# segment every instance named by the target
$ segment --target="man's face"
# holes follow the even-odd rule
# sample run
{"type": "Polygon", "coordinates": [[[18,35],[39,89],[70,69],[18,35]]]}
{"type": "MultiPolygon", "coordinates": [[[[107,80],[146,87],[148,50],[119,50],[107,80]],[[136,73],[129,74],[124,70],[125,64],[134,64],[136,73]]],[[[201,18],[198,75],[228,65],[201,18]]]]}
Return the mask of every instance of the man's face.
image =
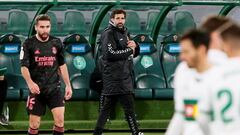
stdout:
{"type": "Polygon", "coordinates": [[[191,41],[187,39],[186,40],[182,40],[180,43],[181,45],[181,49],[180,58],[181,60],[186,62],[190,69],[191,68],[195,68],[198,62],[199,57],[198,52],[199,54],[198,49],[195,49],[191,41]]]}
{"type": "Polygon", "coordinates": [[[114,24],[115,26],[119,28],[123,28],[123,27],[125,23],[125,19],[124,14],[115,14],[114,18],[111,19],[111,20],[114,24]]]}
{"type": "Polygon", "coordinates": [[[45,20],[42,20],[38,21],[39,22],[35,25],[35,29],[40,38],[44,41],[45,40],[49,37],[50,29],[51,26],[50,21],[45,20]]]}

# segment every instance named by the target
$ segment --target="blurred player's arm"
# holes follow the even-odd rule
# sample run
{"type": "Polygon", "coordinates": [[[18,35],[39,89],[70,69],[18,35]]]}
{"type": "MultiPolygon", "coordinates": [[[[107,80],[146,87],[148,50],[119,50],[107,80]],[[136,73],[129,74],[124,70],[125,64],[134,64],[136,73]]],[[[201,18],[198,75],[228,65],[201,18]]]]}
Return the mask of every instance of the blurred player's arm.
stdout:
{"type": "Polygon", "coordinates": [[[197,122],[198,122],[201,129],[203,131],[204,135],[209,135],[210,133],[209,126],[211,119],[210,114],[205,112],[199,112],[199,116],[197,118],[197,122]]]}
{"type": "Polygon", "coordinates": [[[183,98],[182,96],[184,87],[183,86],[183,82],[182,80],[186,79],[184,78],[183,78],[185,74],[184,73],[185,67],[183,63],[180,63],[175,72],[174,83],[174,100],[175,112],[168,127],[167,132],[166,131],[165,135],[181,135],[183,131],[184,121],[184,114],[183,116],[184,108],[183,98]]]}
{"type": "MultiPolygon", "coordinates": [[[[210,126],[212,110],[211,107],[212,109],[211,100],[211,94],[210,90],[211,91],[209,87],[205,87],[207,88],[206,90],[202,90],[202,92],[203,96],[201,96],[205,98],[199,102],[199,113],[197,118],[197,122],[198,122],[200,127],[204,134],[205,135],[209,135],[210,133],[210,128],[209,128],[210,126]]],[[[206,85],[210,86],[209,84],[206,85]]]]}
{"type": "Polygon", "coordinates": [[[165,135],[181,135],[182,133],[183,126],[184,120],[183,114],[179,112],[175,112],[174,115],[171,120],[170,124],[169,124],[166,132],[165,135]]]}
{"type": "Polygon", "coordinates": [[[175,112],[169,125],[166,133],[164,134],[167,135],[182,135],[183,133],[184,122],[185,118],[184,113],[184,105],[183,100],[184,88],[185,88],[182,80],[186,79],[185,78],[185,70],[189,70],[185,68],[187,67],[185,63],[181,62],[176,69],[174,79],[173,86],[174,84],[174,108],[175,112]]]}

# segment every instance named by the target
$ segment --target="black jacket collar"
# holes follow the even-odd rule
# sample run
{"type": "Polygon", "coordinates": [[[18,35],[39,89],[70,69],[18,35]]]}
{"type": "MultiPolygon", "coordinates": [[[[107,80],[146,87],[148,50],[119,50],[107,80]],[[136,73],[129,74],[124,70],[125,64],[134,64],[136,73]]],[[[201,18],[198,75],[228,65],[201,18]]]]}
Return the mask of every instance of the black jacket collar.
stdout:
{"type": "Polygon", "coordinates": [[[109,21],[109,27],[122,33],[124,33],[128,30],[127,29],[124,25],[124,27],[120,29],[121,28],[116,27],[112,21],[109,21]]]}

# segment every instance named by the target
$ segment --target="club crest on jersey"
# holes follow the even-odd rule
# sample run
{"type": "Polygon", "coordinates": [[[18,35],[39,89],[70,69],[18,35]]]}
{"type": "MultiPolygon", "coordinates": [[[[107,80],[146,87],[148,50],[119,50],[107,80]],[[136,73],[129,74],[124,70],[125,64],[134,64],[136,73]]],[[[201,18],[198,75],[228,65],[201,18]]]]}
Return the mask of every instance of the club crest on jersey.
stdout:
{"type": "Polygon", "coordinates": [[[194,100],[192,99],[190,100],[184,100],[184,104],[185,108],[184,106],[185,110],[184,112],[185,116],[185,119],[189,121],[193,121],[197,119],[196,118],[198,114],[198,108],[197,103],[198,101],[194,99],[194,100]]]}
{"type": "Polygon", "coordinates": [[[34,54],[40,54],[40,50],[38,49],[36,50],[35,50],[34,54]]]}
{"type": "Polygon", "coordinates": [[[57,51],[56,47],[52,47],[52,53],[55,54],[57,53],[57,51]]]}

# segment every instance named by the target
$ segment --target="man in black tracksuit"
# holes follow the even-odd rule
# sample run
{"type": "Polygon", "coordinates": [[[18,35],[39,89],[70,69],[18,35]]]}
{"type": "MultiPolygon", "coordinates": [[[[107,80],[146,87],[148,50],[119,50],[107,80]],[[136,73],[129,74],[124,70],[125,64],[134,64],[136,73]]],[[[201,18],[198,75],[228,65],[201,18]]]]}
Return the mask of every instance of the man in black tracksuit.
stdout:
{"type": "Polygon", "coordinates": [[[103,106],[101,109],[94,132],[94,135],[101,135],[103,131],[106,121],[109,116],[111,110],[115,105],[118,100],[123,107],[125,114],[127,120],[130,128],[133,135],[141,135],[144,133],[139,132],[135,117],[134,107],[133,86],[133,57],[139,53],[139,46],[133,41],[129,39],[129,35],[127,30],[124,26],[126,16],[126,12],[123,10],[114,10],[111,14],[111,19],[109,23],[109,27],[103,32],[100,39],[102,48],[103,71],[102,75],[103,79],[103,89],[102,94],[105,97],[103,106]]]}

